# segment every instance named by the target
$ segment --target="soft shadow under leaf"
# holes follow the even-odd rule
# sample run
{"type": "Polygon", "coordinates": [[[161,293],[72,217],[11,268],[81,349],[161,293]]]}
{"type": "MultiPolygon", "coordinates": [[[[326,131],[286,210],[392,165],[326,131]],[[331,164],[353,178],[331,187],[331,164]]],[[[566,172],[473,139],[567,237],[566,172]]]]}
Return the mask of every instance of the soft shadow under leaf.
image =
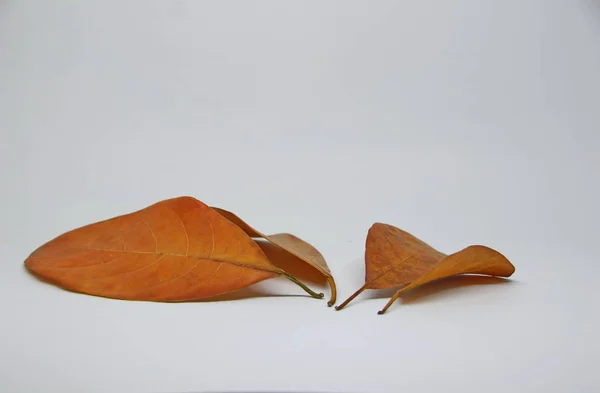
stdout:
{"type": "Polygon", "coordinates": [[[239,290],[215,296],[210,298],[204,299],[199,299],[192,302],[210,302],[229,301],[233,301],[249,299],[256,298],[264,298],[275,297],[279,298],[286,297],[310,297],[309,295],[283,294],[277,294],[269,293],[255,289],[251,287],[247,287],[239,290]]]}
{"type": "MultiPolygon", "coordinates": [[[[455,294],[463,288],[480,286],[513,284],[514,281],[503,278],[493,276],[473,275],[458,275],[429,282],[414,288],[404,293],[401,299],[402,304],[407,304],[433,300],[437,298],[441,298],[455,294]]],[[[390,298],[399,289],[395,288],[376,290],[364,297],[367,299],[383,299],[390,298]]]]}

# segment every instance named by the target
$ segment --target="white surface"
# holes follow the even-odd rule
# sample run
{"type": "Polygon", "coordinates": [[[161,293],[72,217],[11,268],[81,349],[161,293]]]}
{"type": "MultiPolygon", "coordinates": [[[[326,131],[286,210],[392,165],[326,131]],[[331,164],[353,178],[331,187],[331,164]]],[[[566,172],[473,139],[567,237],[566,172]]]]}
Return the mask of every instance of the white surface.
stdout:
{"type": "MultiPolygon", "coordinates": [[[[600,3],[596,1],[509,0],[356,2],[28,1],[0,0],[0,168],[2,179],[0,235],[0,390],[8,392],[206,392],[227,391],[352,392],[599,392],[598,257],[600,114],[600,3]],[[215,303],[169,304],[124,302],[73,294],[35,280],[23,268],[23,260],[39,245],[67,230],[180,195],[192,195],[208,203],[230,209],[264,232],[290,231],[317,246],[325,256],[338,282],[341,302],[364,282],[364,238],[371,223],[382,221],[410,231],[446,253],[471,244],[485,244],[503,252],[517,267],[512,283],[500,285],[458,285],[461,281],[418,292],[413,302],[397,302],[384,317],[375,314],[388,301],[375,291],[365,294],[337,313],[324,302],[304,297],[262,297],[215,303]]],[[[302,294],[294,284],[270,279],[256,289],[275,294],[302,294]]]]}

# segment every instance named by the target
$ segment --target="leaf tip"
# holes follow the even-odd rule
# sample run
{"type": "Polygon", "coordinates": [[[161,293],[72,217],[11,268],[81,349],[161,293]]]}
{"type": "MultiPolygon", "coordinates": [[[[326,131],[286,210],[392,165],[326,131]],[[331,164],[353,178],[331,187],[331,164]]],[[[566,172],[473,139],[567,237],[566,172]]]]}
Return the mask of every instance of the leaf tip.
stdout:
{"type": "Polygon", "coordinates": [[[382,222],[376,222],[371,225],[370,230],[372,230],[380,228],[388,227],[389,225],[382,222]]]}

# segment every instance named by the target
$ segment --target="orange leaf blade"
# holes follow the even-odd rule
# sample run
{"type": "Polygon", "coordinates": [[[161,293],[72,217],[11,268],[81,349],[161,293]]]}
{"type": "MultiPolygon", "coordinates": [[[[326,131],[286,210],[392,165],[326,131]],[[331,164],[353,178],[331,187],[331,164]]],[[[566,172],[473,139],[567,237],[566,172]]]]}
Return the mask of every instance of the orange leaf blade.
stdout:
{"type": "Polygon", "coordinates": [[[167,301],[183,301],[205,298],[236,290],[282,274],[281,270],[272,265],[258,246],[238,227],[222,217],[200,201],[190,197],[182,197],[162,201],[138,211],[75,229],[57,237],[36,250],[25,261],[27,268],[41,278],[73,291],[104,297],[132,300],[167,301]]]}

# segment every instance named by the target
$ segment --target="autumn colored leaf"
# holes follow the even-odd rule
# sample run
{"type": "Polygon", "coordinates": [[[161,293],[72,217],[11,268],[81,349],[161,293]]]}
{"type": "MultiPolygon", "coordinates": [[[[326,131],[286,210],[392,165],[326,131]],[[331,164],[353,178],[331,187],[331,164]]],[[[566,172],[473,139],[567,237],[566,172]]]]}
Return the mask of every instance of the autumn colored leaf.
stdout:
{"type": "Polygon", "coordinates": [[[331,297],[328,303],[329,307],[336,303],[336,287],[334,279],[330,270],[326,263],[325,259],[319,251],[311,245],[293,235],[285,233],[281,233],[270,235],[265,235],[255,229],[233,213],[223,209],[213,207],[213,209],[238,226],[249,236],[253,238],[262,238],[278,246],[282,249],[291,254],[315,269],[327,278],[329,284],[331,289],[331,297]]]}
{"type": "Polygon", "coordinates": [[[294,282],[315,298],[322,298],[323,294],[315,293],[294,277],[272,264],[260,247],[239,227],[203,203],[191,197],[181,197],[162,201],[135,212],[75,229],[59,236],[34,251],[25,261],[26,266],[34,275],[71,291],[117,299],[172,302],[202,299],[237,290],[270,278],[284,277],[294,282]]]}
{"type": "Polygon", "coordinates": [[[400,288],[378,314],[383,314],[402,293],[429,282],[447,277],[464,274],[475,274],[504,277],[510,277],[515,271],[514,266],[500,253],[490,248],[479,245],[470,246],[454,254],[447,255],[438,251],[419,239],[410,234],[395,227],[381,223],[375,223],[369,230],[366,242],[365,260],[366,272],[365,285],[335,309],[340,310],[366,289],[373,289],[400,288]]]}

